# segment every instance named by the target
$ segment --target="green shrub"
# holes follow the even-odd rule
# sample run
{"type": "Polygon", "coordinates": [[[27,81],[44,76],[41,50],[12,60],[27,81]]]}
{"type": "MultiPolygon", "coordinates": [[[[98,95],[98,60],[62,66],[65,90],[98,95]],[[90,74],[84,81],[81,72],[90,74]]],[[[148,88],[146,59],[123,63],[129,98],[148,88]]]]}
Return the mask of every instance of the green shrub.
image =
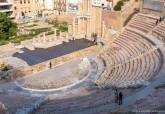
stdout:
{"type": "Polygon", "coordinates": [[[124,2],[125,1],[121,0],[119,1],[118,1],[114,8],[115,11],[121,11],[123,4],[124,6],[124,2]]]}
{"type": "Polygon", "coordinates": [[[68,26],[65,26],[61,25],[57,28],[62,32],[67,32],[68,30],[68,26]]]}
{"type": "Polygon", "coordinates": [[[121,6],[117,5],[114,7],[115,12],[116,11],[121,11],[121,6]]]}
{"type": "Polygon", "coordinates": [[[35,36],[43,32],[47,32],[50,31],[50,28],[41,28],[37,29],[31,29],[30,31],[35,34],[30,34],[33,36],[35,36]]]}
{"type": "Polygon", "coordinates": [[[68,23],[66,22],[61,22],[58,28],[61,32],[67,32],[68,30],[68,23]]]}
{"type": "Polygon", "coordinates": [[[50,31],[50,28],[41,28],[37,29],[33,29],[29,30],[32,32],[30,34],[26,35],[17,36],[14,38],[8,40],[8,42],[16,43],[20,43],[21,41],[31,39],[35,36],[41,33],[50,31]]]}
{"type": "Polygon", "coordinates": [[[3,64],[0,65],[0,70],[5,71],[6,71],[10,70],[11,66],[8,65],[3,63],[3,64]]]}
{"type": "Polygon", "coordinates": [[[118,2],[117,4],[120,6],[123,6],[124,4],[123,0],[119,1],[118,2]]]}
{"type": "Polygon", "coordinates": [[[46,35],[50,35],[54,34],[54,31],[48,31],[50,32],[46,33],[46,35]]]}

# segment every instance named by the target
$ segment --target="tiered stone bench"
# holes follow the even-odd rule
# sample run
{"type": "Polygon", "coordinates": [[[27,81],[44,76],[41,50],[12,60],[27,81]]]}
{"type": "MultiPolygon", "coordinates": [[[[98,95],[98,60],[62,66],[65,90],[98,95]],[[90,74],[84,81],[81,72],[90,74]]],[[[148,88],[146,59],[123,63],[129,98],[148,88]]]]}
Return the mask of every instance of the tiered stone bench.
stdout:
{"type": "Polygon", "coordinates": [[[138,13],[140,14],[135,15],[131,21],[129,22],[128,26],[131,27],[138,29],[146,33],[147,33],[153,29],[156,25],[156,23],[159,18],[160,17],[146,15],[144,14],[138,13]]]}
{"type": "Polygon", "coordinates": [[[153,29],[152,34],[160,40],[164,42],[165,42],[165,21],[161,22],[157,27],[154,28],[156,29],[153,29]]]}
{"type": "Polygon", "coordinates": [[[105,62],[106,63],[106,67],[100,78],[95,82],[102,87],[110,87],[114,86],[119,87],[126,87],[126,85],[131,86],[131,82],[133,86],[137,84],[135,83],[145,83],[145,81],[151,80],[158,73],[162,66],[162,63],[163,59],[160,51],[153,42],[148,39],[147,37],[135,32],[128,29],[125,29],[114,42],[110,45],[108,49],[102,53],[100,55],[105,62]]]}

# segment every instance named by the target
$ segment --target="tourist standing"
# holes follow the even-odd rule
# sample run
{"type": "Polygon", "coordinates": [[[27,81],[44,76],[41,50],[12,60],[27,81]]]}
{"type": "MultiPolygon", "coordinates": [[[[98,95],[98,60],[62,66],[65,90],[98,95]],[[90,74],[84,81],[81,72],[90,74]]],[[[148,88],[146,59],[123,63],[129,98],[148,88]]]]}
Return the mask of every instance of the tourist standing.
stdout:
{"type": "Polygon", "coordinates": [[[163,21],[162,20],[161,16],[159,19],[159,22],[163,21]]]}
{"type": "Polygon", "coordinates": [[[50,70],[52,67],[52,63],[50,61],[49,66],[50,70]]]}
{"type": "Polygon", "coordinates": [[[123,95],[121,91],[119,94],[119,105],[122,105],[123,95]]]}
{"type": "Polygon", "coordinates": [[[158,24],[159,20],[157,18],[156,22],[156,26],[158,24]]]}
{"type": "Polygon", "coordinates": [[[118,90],[116,88],[114,93],[115,95],[115,103],[118,103],[119,95],[118,94],[118,90]]]}

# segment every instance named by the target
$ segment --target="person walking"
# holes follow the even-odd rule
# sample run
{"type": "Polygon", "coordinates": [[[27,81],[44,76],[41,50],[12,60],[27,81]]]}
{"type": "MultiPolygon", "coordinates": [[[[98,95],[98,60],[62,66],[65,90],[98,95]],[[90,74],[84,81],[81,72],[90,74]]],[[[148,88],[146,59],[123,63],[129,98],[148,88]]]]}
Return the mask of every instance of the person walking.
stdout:
{"type": "Polygon", "coordinates": [[[115,103],[118,103],[119,98],[118,91],[119,90],[115,89],[115,94],[114,92],[115,96],[115,103]]]}
{"type": "Polygon", "coordinates": [[[123,95],[121,91],[119,94],[119,105],[122,105],[123,95]]]}
{"type": "Polygon", "coordinates": [[[52,67],[52,63],[50,61],[49,66],[50,70],[52,67]]]}

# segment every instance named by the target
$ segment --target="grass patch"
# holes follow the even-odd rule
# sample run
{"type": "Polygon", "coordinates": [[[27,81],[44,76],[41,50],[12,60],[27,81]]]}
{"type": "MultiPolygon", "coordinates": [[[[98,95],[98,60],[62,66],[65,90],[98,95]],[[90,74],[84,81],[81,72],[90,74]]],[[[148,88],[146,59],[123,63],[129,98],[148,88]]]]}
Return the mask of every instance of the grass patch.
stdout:
{"type": "Polygon", "coordinates": [[[60,22],[58,29],[62,32],[68,32],[68,23],[66,22],[62,22],[61,24],[60,22]]]}
{"type": "Polygon", "coordinates": [[[34,24],[26,26],[26,27],[30,27],[29,28],[37,26],[37,24],[34,24]]]}
{"type": "MultiPolygon", "coordinates": [[[[28,35],[26,35],[16,36],[8,39],[4,39],[0,40],[0,45],[4,45],[11,42],[12,43],[21,43],[19,42],[26,40],[34,38],[33,37],[38,35],[44,32],[48,32],[52,29],[48,28],[42,28],[38,29],[33,29],[29,30],[32,32],[28,35]]],[[[51,34],[50,32],[49,34],[51,34]]]]}
{"type": "Polygon", "coordinates": [[[56,19],[49,21],[51,20],[46,20],[47,23],[51,25],[53,25],[53,27],[58,29],[59,31],[63,32],[67,32],[68,30],[68,23],[66,22],[59,22],[57,18],[56,19]]]}
{"type": "Polygon", "coordinates": [[[50,28],[41,28],[37,29],[33,29],[29,30],[33,33],[33,36],[35,36],[41,33],[50,31],[52,29],[50,28]]]}
{"type": "Polygon", "coordinates": [[[68,30],[68,26],[62,25],[60,25],[58,29],[62,32],[67,32],[68,30]]]}
{"type": "Polygon", "coordinates": [[[7,42],[9,41],[4,40],[0,40],[0,45],[4,45],[10,42],[7,42]]]}
{"type": "Polygon", "coordinates": [[[46,35],[50,35],[54,34],[54,31],[48,31],[50,32],[46,33],[46,35]]]}

